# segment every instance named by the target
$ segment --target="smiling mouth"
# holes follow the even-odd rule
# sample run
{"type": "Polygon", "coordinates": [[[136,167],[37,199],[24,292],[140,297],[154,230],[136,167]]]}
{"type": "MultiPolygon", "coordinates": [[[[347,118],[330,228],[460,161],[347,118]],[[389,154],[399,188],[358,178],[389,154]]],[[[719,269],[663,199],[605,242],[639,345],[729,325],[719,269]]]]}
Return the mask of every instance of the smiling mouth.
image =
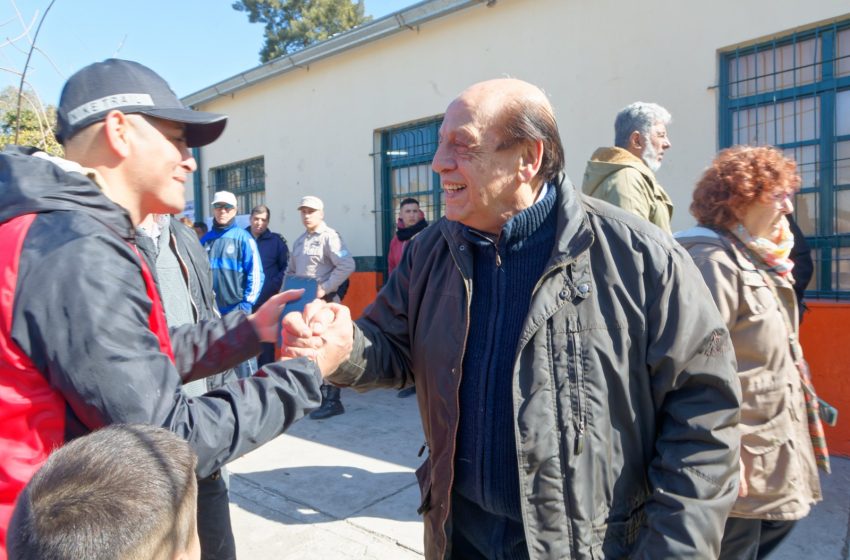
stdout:
{"type": "Polygon", "coordinates": [[[443,188],[446,192],[453,193],[461,191],[465,189],[466,185],[454,183],[443,183],[443,188]]]}

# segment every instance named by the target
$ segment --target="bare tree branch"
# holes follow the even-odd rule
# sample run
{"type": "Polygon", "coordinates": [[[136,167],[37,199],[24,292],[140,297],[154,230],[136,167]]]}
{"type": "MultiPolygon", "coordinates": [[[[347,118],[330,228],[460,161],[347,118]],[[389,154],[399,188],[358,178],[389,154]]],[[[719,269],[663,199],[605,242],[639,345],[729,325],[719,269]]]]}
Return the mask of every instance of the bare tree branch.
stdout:
{"type": "MultiPolygon", "coordinates": [[[[39,22],[34,35],[31,41],[31,46],[22,72],[20,85],[19,88],[17,107],[15,143],[17,143],[19,138],[20,125],[21,102],[23,95],[23,88],[25,77],[36,41],[42,25],[48,13],[55,2],[55,0],[51,0],[39,22]]],[[[13,1],[13,3],[17,12],[17,7],[13,1]]]]}

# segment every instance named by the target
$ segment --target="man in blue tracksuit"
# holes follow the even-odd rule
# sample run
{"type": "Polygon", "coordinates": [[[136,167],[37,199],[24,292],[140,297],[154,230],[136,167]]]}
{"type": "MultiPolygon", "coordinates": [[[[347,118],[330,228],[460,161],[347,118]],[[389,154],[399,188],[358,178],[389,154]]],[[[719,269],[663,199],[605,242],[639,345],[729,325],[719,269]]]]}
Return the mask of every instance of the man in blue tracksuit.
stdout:
{"type": "MultiPolygon", "coordinates": [[[[220,191],[215,193],[213,201],[213,227],[201,240],[208,253],[213,276],[213,286],[219,311],[224,315],[238,308],[250,315],[261,291],[264,280],[262,265],[257,246],[251,234],[236,225],[237,203],[235,195],[227,191],[220,191]]],[[[249,377],[257,370],[256,356],[238,366],[236,370],[239,378],[249,377]]]]}

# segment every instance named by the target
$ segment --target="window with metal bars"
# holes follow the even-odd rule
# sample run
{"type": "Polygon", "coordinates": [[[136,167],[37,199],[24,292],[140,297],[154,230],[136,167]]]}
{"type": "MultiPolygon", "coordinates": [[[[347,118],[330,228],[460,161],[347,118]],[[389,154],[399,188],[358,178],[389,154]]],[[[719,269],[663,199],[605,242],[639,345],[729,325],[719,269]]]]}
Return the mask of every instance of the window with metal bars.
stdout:
{"type": "Polygon", "coordinates": [[[438,131],[443,118],[413,124],[387,130],[382,133],[381,140],[383,206],[382,211],[384,235],[384,256],[388,253],[390,240],[395,235],[400,201],[409,197],[418,200],[421,209],[430,224],[443,215],[445,207],[438,175],[431,170],[431,162],[437,149],[438,131]]]}
{"type": "Polygon", "coordinates": [[[722,148],[738,144],[755,145],[774,145],[796,160],[803,187],[795,199],[795,218],[810,244],[815,265],[815,273],[807,291],[810,296],[850,299],[850,19],[722,54],[720,69],[720,143],[722,148]]]}
{"type": "Polygon", "coordinates": [[[237,197],[238,213],[243,214],[249,213],[253,207],[265,203],[265,183],[264,156],[213,168],[209,170],[210,178],[209,185],[209,201],[213,198],[215,192],[223,190],[232,192],[237,197]]]}

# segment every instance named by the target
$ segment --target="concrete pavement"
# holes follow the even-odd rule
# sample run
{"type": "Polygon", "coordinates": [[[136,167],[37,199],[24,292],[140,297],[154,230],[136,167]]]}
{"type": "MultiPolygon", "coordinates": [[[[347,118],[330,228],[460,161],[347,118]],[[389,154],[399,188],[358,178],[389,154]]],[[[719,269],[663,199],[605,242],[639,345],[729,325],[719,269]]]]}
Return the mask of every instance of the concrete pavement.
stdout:
{"type": "MultiPolygon", "coordinates": [[[[380,390],[361,395],[345,389],[342,393],[346,414],[322,421],[301,420],[285,435],[231,464],[231,512],[240,560],[282,559],[287,560],[413,560],[422,558],[422,523],[416,511],[421,499],[413,470],[423,461],[417,455],[423,441],[415,397],[400,400],[394,391],[380,390]]],[[[822,477],[825,499],[797,528],[769,560],[798,560],[808,558],[823,560],[850,560],[850,459],[833,458],[833,474],[822,477]]]]}

